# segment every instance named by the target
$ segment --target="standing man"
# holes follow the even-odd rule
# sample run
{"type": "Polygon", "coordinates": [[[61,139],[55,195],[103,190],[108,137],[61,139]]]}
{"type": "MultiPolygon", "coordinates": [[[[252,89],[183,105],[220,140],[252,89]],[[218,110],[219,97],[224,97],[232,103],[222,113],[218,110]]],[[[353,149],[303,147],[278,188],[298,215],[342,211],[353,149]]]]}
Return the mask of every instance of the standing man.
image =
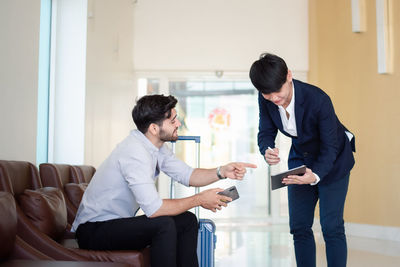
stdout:
{"type": "Polygon", "coordinates": [[[233,200],[228,197],[216,194],[223,190],[219,188],[209,189],[190,197],[179,199],[161,199],[156,189],[155,181],[161,170],[178,182],[187,186],[204,186],[225,178],[241,180],[245,174],[247,167],[256,168],[254,164],[240,163],[232,163],[212,169],[193,169],[175,157],[173,153],[165,146],[164,142],[177,140],[178,136],[177,131],[181,124],[177,118],[175,107],[177,100],[173,96],[153,95],[140,98],[131,113],[138,130],[134,130],[114,149],[110,155],[101,165],[96,172],[84,194],[72,227],[75,232],[80,248],[98,250],[139,250],[149,246],[151,250],[151,267],[188,267],[198,266],[196,250],[197,246],[198,225],[196,217],[187,210],[197,206],[201,206],[214,212],[228,205],[224,202],[233,200]],[[134,217],[140,207],[146,215],[134,217]]]}
{"type": "Polygon", "coordinates": [[[307,166],[306,173],[302,176],[292,175],[283,179],[283,183],[288,185],[289,217],[290,231],[293,236],[297,266],[302,267],[316,267],[316,250],[314,237],[312,229],[315,207],[318,200],[320,208],[320,221],[326,246],[326,256],[329,267],[339,267],[346,266],[347,256],[347,249],[343,217],[344,204],[347,192],[350,172],[355,162],[353,155],[355,148],[353,135],[347,131],[338,119],[329,96],[322,90],[312,85],[294,79],[284,60],[276,55],[268,54],[262,54],[260,59],[254,62],[250,70],[250,78],[253,84],[259,92],[259,124],[258,143],[260,151],[269,165],[280,163],[279,149],[275,147],[275,140],[278,130],[292,139],[288,162],[289,168],[297,167],[303,164],[307,166]]]}

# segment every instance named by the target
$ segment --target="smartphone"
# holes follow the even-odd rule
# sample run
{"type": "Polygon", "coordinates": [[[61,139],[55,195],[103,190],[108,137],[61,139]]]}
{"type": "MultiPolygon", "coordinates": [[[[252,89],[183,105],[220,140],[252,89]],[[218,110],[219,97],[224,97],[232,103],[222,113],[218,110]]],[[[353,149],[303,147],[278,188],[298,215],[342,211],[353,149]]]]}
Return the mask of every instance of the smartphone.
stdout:
{"type": "MultiPolygon", "coordinates": [[[[224,190],[225,191],[218,192],[218,194],[230,197],[231,199],[232,197],[232,201],[238,199],[239,197],[239,196],[236,186],[231,186],[233,187],[230,187],[224,190]]],[[[229,203],[229,201],[225,201],[228,203],[229,203]]]]}

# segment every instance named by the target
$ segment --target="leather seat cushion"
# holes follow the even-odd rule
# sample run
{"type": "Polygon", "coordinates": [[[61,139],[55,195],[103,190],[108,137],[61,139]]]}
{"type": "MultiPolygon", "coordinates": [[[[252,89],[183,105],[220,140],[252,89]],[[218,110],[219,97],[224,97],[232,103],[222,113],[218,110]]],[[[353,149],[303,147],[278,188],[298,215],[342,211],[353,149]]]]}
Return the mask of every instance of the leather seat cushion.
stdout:
{"type": "Polygon", "coordinates": [[[65,232],[67,225],[67,212],[64,197],[61,191],[58,188],[47,187],[34,190],[26,189],[23,194],[20,195],[18,200],[22,210],[25,214],[39,230],[55,240],[58,240],[65,232]]]}
{"type": "Polygon", "coordinates": [[[148,266],[150,265],[145,263],[149,260],[144,258],[149,258],[149,249],[147,248],[140,251],[120,251],[122,250],[116,251],[96,251],[92,250],[74,249],[70,249],[80,255],[90,258],[91,261],[112,262],[128,263],[134,266],[148,266]]]}
{"type": "Polygon", "coordinates": [[[126,263],[106,262],[100,262],[78,261],[65,261],[43,260],[37,260],[33,261],[27,260],[13,260],[2,263],[1,267],[58,267],[132,267],[132,265],[126,263]]]}

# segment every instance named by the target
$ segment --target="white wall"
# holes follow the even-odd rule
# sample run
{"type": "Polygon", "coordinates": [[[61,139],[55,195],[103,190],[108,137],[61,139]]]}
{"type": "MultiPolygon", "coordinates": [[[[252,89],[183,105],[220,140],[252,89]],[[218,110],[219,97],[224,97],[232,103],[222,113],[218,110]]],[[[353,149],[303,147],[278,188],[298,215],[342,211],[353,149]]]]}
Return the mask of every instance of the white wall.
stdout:
{"type": "MultiPolygon", "coordinates": [[[[260,53],[267,51],[277,53],[286,59],[291,69],[304,74],[308,69],[308,0],[250,0],[246,1],[232,0],[140,0],[136,1],[126,0],[89,0],[88,9],[87,81],[86,110],[85,163],[97,166],[104,160],[117,143],[123,139],[134,126],[130,114],[137,95],[136,80],[140,75],[161,77],[166,81],[171,73],[179,75],[184,72],[189,72],[194,75],[208,73],[212,73],[216,70],[222,70],[226,73],[230,72],[245,78],[252,62],[257,59],[260,53]]],[[[168,88],[163,85],[161,89],[165,92],[168,88]]]]}
{"type": "Polygon", "coordinates": [[[298,70],[308,70],[308,0],[302,0],[202,0],[139,0],[135,6],[134,13],[134,50],[133,59],[135,71],[162,70],[202,70],[247,71],[254,60],[258,58],[259,54],[266,51],[277,53],[286,59],[291,64],[291,68],[298,70]]]}
{"type": "Polygon", "coordinates": [[[108,155],[118,142],[122,140],[134,126],[131,117],[130,113],[135,101],[136,95],[134,83],[132,60],[133,26],[133,0],[88,0],[88,7],[87,65],[86,115],[85,140],[85,164],[90,164],[97,167],[108,155]]]}
{"type": "Polygon", "coordinates": [[[0,159],[12,160],[23,160],[36,163],[37,108],[38,74],[39,32],[40,10],[40,0],[19,1],[11,0],[2,0],[0,5],[0,34],[1,38],[0,45],[0,134],[0,159]]]}
{"type": "MultiPolygon", "coordinates": [[[[246,1],[230,0],[135,0],[88,0],[88,26],[86,78],[85,141],[84,163],[97,166],[108,154],[115,145],[134,127],[131,121],[130,112],[136,97],[135,72],[172,71],[211,72],[217,70],[247,72],[250,65],[261,52],[268,51],[274,52],[284,57],[294,71],[308,71],[308,41],[307,0],[250,0],[246,1]]],[[[37,91],[40,0],[25,1],[3,0],[0,9],[0,35],[3,39],[0,43],[0,109],[1,115],[0,158],[36,161],[36,151],[37,91]]],[[[69,105],[61,107],[57,105],[57,109],[63,109],[71,119],[75,115],[67,110],[75,107],[69,105]]],[[[55,129],[54,136],[61,134],[73,134],[73,130],[64,131],[55,129]]],[[[84,96],[80,93],[77,108],[82,110],[84,96]]],[[[68,141],[59,145],[59,152],[68,149],[68,141]]],[[[56,123],[63,124],[63,119],[59,119],[56,123]]],[[[81,22],[78,26],[84,28],[85,24],[81,22]]]]}

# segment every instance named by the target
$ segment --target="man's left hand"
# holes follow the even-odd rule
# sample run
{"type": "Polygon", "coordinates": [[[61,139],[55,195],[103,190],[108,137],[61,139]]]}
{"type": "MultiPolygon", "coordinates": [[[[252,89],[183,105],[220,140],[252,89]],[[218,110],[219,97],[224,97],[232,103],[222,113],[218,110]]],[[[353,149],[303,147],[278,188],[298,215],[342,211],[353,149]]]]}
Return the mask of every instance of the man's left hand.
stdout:
{"type": "Polygon", "coordinates": [[[282,180],[282,183],[287,185],[292,184],[310,184],[316,182],[316,177],[312,171],[311,169],[307,168],[305,174],[301,176],[297,175],[290,175],[282,180]]]}

